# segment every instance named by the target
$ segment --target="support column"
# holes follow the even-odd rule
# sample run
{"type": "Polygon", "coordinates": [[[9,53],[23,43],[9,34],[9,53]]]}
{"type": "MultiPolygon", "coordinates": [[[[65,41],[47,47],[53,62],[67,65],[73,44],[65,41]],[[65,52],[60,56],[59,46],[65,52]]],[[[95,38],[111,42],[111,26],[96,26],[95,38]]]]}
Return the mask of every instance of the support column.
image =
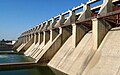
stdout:
{"type": "Polygon", "coordinates": [[[36,33],[36,43],[38,43],[38,33],[36,33]]]}
{"type": "Polygon", "coordinates": [[[42,43],[44,38],[44,33],[42,31],[40,34],[40,43],[42,43]]]}
{"type": "Polygon", "coordinates": [[[25,41],[24,36],[22,38],[23,42],[22,43],[26,42],[25,41]]]}
{"type": "MultiPolygon", "coordinates": [[[[95,18],[95,19],[92,20],[92,24],[93,28],[92,26],[93,32],[94,46],[93,48],[96,49],[98,48],[103,39],[107,33],[110,28],[111,30],[111,27],[109,23],[104,20],[95,18]]],[[[104,0],[103,4],[102,5],[98,14],[100,15],[104,15],[112,11],[113,9],[113,7],[112,0],[104,0]]]]}
{"type": "Polygon", "coordinates": [[[27,40],[26,34],[24,38],[25,38],[25,42],[26,44],[27,40]]]}
{"type": "Polygon", "coordinates": [[[38,41],[40,45],[43,41],[43,32],[39,32],[38,35],[38,41]]]}
{"type": "Polygon", "coordinates": [[[30,39],[34,38],[34,34],[31,34],[30,37],[30,39]]]}
{"type": "Polygon", "coordinates": [[[33,34],[34,38],[34,44],[36,41],[36,36],[37,35],[33,34]]]}
{"type": "Polygon", "coordinates": [[[50,31],[43,31],[44,36],[43,34],[44,38],[42,39],[44,40],[44,44],[46,44],[50,39],[50,31]]]}
{"type": "Polygon", "coordinates": [[[36,44],[38,41],[38,34],[36,33],[34,33],[34,43],[36,44]]]}
{"type": "Polygon", "coordinates": [[[55,25],[54,27],[56,28],[62,26],[65,20],[65,19],[63,15],[59,15],[59,20],[55,25]]]}
{"type": "Polygon", "coordinates": [[[69,10],[69,17],[65,22],[64,24],[67,25],[72,25],[70,24],[75,23],[75,18],[76,20],[75,16],[75,12],[71,10],[69,10]]]}
{"type": "Polygon", "coordinates": [[[104,15],[112,11],[113,11],[113,7],[112,0],[104,0],[102,5],[98,14],[100,15],[104,15]]]}
{"type": "Polygon", "coordinates": [[[31,39],[31,35],[29,33],[28,38],[29,42],[31,39]]]}
{"type": "Polygon", "coordinates": [[[27,43],[27,34],[25,37],[25,43],[27,43]]]}
{"type": "Polygon", "coordinates": [[[63,39],[61,39],[62,45],[72,34],[72,26],[65,26],[67,27],[63,27],[61,28],[60,26],[60,33],[62,34],[61,38],[63,39]]]}
{"type": "Polygon", "coordinates": [[[73,37],[72,35],[73,38],[72,42],[73,46],[72,44],[73,48],[75,48],[83,37],[86,33],[87,31],[88,33],[89,29],[83,25],[78,25],[74,23],[73,25],[72,23],[72,29],[73,27],[72,32],[73,37]]]}
{"type": "Polygon", "coordinates": [[[38,40],[39,44],[41,44],[40,41],[40,36],[41,36],[39,32],[38,34],[38,40]]]}
{"type": "MultiPolygon", "coordinates": [[[[75,24],[74,20],[72,26],[73,27],[72,31],[73,37],[73,48],[75,48],[85,34],[85,33],[89,31],[90,30],[86,27],[84,26],[86,25],[79,24],[75,24]]],[[[92,15],[92,11],[91,13],[90,6],[88,4],[84,4],[82,13],[80,15],[77,20],[81,21],[91,17],[92,15]]],[[[74,13],[73,12],[73,14],[74,14],[74,13]]]]}
{"type": "Polygon", "coordinates": [[[59,33],[59,29],[51,29],[50,32],[50,40],[53,41],[59,33]]]}
{"type": "Polygon", "coordinates": [[[92,11],[91,13],[90,6],[87,4],[86,3],[83,7],[83,10],[81,14],[78,18],[77,20],[81,21],[91,17],[92,15],[92,11]]]}
{"type": "Polygon", "coordinates": [[[42,23],[40,28],[39,31],[42,31],[43,27],[44,29],[45,23],[42,23]]]}
{"type": "Polygon", "coordinates": [[[26,44],[28,41],[28,35],[26,35],[26,44]]]}
{"type": "Polygon", "coordinates": [[[26,40],[24,35],[23,38],[23,43],[25,43],[25,39],[26,40]]]}
{"type": "Polygon", "coordinates": [[[23,35],[21,38],[22,44],[23,42],[23,35]]]}
{"type": "Polygon", "coordinates": [[[48,22],[47,20],[45,23],[44,29],[43,27],[42,31],[43,31],[47,29],[49,23],[48,22]]]}
{"type": "Polygon", "coordinates": [[[33,44],[34,42],[35,37],[33,33],[31,35],[31,40],[33,37],[33,44]]]}
{"type": "Polygon", "coordinates": [[[27,42],[26,34],[24,38],[25,40],[24,44],[25,43],[27,42]]]}
{"type": "Polygon", "coordinates": [[[52,29],[56,23],[55,19],[53,18],[52,17],[52,22],[50,26],[49,25],[48,29],[52,29]]]}
{"type": "Polygon", "coordinates": [[[29,42],[29,35],[27,35],[27,42],[29,42]]]}
{"type": "Polygon", "coordinates": [[[93,47],[95,51],[99,46],[100,44],[107,33],[110,28],[111,30],[111,25],[107,22],[106,21],[101,19],[101,20],[96,18],[92,20],[92,26],[93,32],[92,30],[93,34],[94,46],[95,47],[93,47]]]}

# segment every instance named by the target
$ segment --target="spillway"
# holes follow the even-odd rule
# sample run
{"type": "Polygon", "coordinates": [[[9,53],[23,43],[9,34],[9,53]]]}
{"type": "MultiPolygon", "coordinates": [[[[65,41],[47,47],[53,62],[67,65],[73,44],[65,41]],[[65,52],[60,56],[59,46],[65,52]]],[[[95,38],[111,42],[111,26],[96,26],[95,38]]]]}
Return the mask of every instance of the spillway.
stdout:
{"type": "Polygon", "coordinates": [[[22,33],[14,47],[17,51],[19,53],[32,58],[36,61],[33,63],[37,63],[41,66],[47,66],[57,75],[118,75],[120,74],[119,67],[119,61],[120,63],[119,56],[119,48],[120,40],[119,42],[120,22],[120,1],[118,0],[102,0],[104,1],[98,0],[89,0],[88,2],[79,6],[75,7],[72,9],[58,15],[38,25],[37,26],[22,33]]]}
{"type": "Polygon", "coordinates": [[[100,75],[107,75],[105,74],[110,75],[119,75],[120,73],[120,63],[119,65],[120,61],[120,40],[119,42],[120,38],[119,39],[120,35],[120,27],[116,27],[118,28],[112,28],[107,34],[101,44],[94,56],[91,60],[89,64],[85,70],[83,74],[84,75],[97,75],[95,74],[100,75]]]}
{"type": "MultiPolygon", "coordinates": [[[[92,47],[93,47],[92,32],[88,32],[82,39],[79,43],[76,48],[72,48],[72,43],[71,39],[72,41],[72,36],[70,37],[69,38],[65,43],[56,54],[48,64],[48,66],[50,66],[52,68],[56,69],[60,71],[64,71],[63,72],[71,75],[76,74],[78,74],[78,72],[83,72],[84,68],[87,66],[88,62],[91,58],[93,55],[95,51],[92,47]],[[78,66],[79,64],[79,68],[78,66]]],[[[60,75],[59,73],[58,75],[60,75]]]]}

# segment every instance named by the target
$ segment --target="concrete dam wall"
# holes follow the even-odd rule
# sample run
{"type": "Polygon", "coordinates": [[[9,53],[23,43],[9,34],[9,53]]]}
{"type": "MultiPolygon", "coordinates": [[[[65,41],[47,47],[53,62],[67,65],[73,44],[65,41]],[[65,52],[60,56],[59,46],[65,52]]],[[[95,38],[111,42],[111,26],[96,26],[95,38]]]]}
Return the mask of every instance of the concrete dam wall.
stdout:
{"type": "Polygon", "coordinates": [[[76,7],[50,19],[50,20],[44,22],[31,29],[24,32],[21,35],[18,39],[13,48],[17,50],[18,53],[31,57],[35,59],[35,63],[39,63],[39,65],[43,66],[47,66],[57,75],[120,75],[120,63],[119,65],[120,59],[120,33],[119,35],[120,29],[120,1],[118,0],[102,0],[104,1],[96,0],[91,0],[86,3],[76,7]],[[96,4],[94,3],[98,3],[98,5],[96,4]]]}

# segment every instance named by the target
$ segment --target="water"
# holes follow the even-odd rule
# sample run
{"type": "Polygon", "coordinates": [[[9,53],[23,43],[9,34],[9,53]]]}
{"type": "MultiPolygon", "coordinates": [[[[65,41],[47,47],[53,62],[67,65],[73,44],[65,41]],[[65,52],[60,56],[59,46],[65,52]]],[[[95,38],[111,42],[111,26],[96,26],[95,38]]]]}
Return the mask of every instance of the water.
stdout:
{"type": "MultiPolygon", "coordinates": [[[[54,75],[54,73],[47,67],[33,67],[25,68],[26,67],[23,68],[9,69],[0,70],[0,75],[10,75],[8,74],[13,75],[54,75]]],[[[25,55],[13,54],[0,54],[0,64],[7,63],[11,63],[24,62],[28,62],[33,61],[35,60],[29,57],[23,56],[25,55]]],[[[0,50],[3,51],[5,50],[0,50]]],[[[8,49],[7,51],[9,51],[8,49]]]]}
{"type": "Polygon", "coordinates": [[[15,51],[11,49],[10,50],[6,49],[5,50],[1,49],[0,49],[0,52],[5,51],[15,51]]]}
{"type": "Polygon", "coordinates": [[[0,71],[0,75],[10,75],[8,74],[13,75],[54,75],[52,71],[47,67],[38,67],[34,68],[23,69],[9,70],[0,71]]]}
{"type": "Polygon", "coordinates": [[[0,64],[3,63],[11,63],[24,62],[28,62],[33,61],[35,60],[29,57],[23,56],[25,55],[12,54],[0,54],[0,64]]]}

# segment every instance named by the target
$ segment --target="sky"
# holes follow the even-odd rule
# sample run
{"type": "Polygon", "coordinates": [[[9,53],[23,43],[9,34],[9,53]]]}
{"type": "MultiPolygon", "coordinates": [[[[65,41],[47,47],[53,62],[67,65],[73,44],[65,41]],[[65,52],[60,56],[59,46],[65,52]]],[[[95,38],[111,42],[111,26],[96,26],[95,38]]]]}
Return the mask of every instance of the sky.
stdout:
{"type": "Polygon", "coordinates": [[[85,3],[89,0],[0,0],[0,40],[2,39],[11,40],[15,40],[19,37],[21,33],[31,28],[36,26],[36,25],[41,23],[55,16],[57,16],[57,15],[66,11],[69,9],[74,8],[72,7],[77,6],[81,4],[81,3],[85,3]]]}

